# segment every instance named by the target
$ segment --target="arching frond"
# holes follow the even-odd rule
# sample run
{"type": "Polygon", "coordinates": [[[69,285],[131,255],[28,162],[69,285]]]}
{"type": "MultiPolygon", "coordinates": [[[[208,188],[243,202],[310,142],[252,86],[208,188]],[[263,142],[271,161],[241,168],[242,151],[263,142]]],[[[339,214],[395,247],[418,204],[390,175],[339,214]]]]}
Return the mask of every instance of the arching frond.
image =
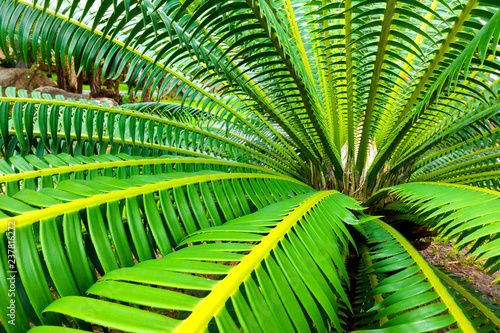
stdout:
{"type": "MultiPolygon", "coordinates": [[[[130,307],[92,298],[76,297],[64,297],[50,305],[45,311],[62,313],[87,321],[127,331],[137,331],[137,327],[125,318],[132,316],[148,321],[140,330],[198,332],[214,325],[223,331],[238,331],[236,323],[248,331],[304,331],[312,324],[322,331],[331,325],[340,330],[344,305],[349,303],[342,286],[347,282],[347,273],[342,257],[347,249],[350,236],[342,221],[348,216],[351,224],[357,222],[354,217],[344,206],[359,209],[355,202],[337,192],[308,193],[269,206],[255,213],[229,221],[222,226],[209,228],[194,233],[179,244],[181,248],[159,260],[144,261],[131,268],[123,268],[107,274],[86,292],[91,295],[172,311],[181,318],[175,319],[130,307]],[[159,286],[192,290],[193,295],[157,288],[159,286]],[[320,250],[322,242],[333,238],[337,240],[325,251],[320,250]]],[[[33,331],[48,331],[49,327],[33,331]]]]}

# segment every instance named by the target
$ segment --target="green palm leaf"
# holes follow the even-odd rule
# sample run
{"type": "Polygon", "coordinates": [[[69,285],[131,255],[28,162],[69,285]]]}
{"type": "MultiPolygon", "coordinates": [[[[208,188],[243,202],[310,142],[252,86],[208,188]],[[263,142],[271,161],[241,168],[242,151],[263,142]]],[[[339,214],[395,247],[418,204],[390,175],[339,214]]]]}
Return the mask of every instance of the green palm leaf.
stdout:
{"type": "Polygon", "coordinates": [[[475,300],[470,294],[442,272],[430,266],[405,238],[394,229],[383,222],[376,220],[363,225],[373,244],[370,251],[365,246],[364,267],[360,272],[361,278],[366,280],[366,274],[371,281],[367,284],[362,284],[358,291],[359,297],[358,301],[365,310],[361,323],[369,324],[367,327],[356,332],[395,332],[403,330],[409,330],[413,332],[426,332],[441,329],[456,323],[461,330],[473,332],[479,326],[486,330],[491,330],[499,324],[498,318],[487,308],[480,303],[476,303],[483,313],[484,317],[476,316],[476,310],[467,311],[467,303],[460,303],[460,299],[464,297],[475,300]],[[454,291],[458,291],[457,298],[447,288],[452,287],[454,291]],[[447,308],[448,314],[442,314],[447,308]]]}
{"type": "Polygon", "coordinates": [[[497,332],[500,326],[495,307],[462,282],[427,263],[409,241],[415,228],[428,228],[485,263],[488,274],[500,270],[498,227],[500,67],[498,56],[500,29],[500,5],[494,0],[344,0],[300,2],[295,0],[53,1],[0,1],[0,48],[5,56],[0,65],[22,60],[62,75],[98,85],[102,82],[126,83],[131,97],[141,94],[141,102],[113,106],[84,99],[78,101],[11,87],[0,87],[0,303],[1,332],[68,332],[102,327],[137,332],[174,331],[272,332],[317,331],[429,332],[444,329],[468,332],[497,332]],[[10,312],[15,303],[15,322],[10,312]]]}
{"type": "Polygon", "coordinates": [[[497,259],[496,232],[498,192],[469,186],[441,183],[416,183],[397,186],[389,190],[397,194],[398,199],[412,211],[417,210],[421,215],[426,214],[424,224],[428,225],[437,230],[443,237],[456,238],[459,247],[471,246],[469,252],[480,259],[489,259],[485,267],[491,267],[492,272],[498,270],[497,259]]]}
{"type": "MultiPolygon", "coordinates": [[[[181,242],[179,246],[191,243],[196,245],[182,248],[160,260],[145,261],[129,269],[116,270],[107,274],[86,292],[92,295],[164,309],[190,311],[185,320],[176,320],[146,313],[150,318],[146,330],[155,331],[163,325],[160,330],[177,330],[197,332],[204,329],[212,322],[222,330],[236,330],[234,320],[247,330],[277,331],[302,330],[308,327],[308,320],[301,313],[300,306],[304,307],[317,328],[324,329],[330,324],[340,329],[339,311],[342,303],[348,304],[347,296],[343,290],[346,276],[335,271],[346,272],[342,258],[349,235],[338,216],[349,214],[346,209],[340,207],[348,198],[334,192],[313,192],[271,205],[245,217],[229,221],[222,226],[209,228],[193,234],[181,242]],[[210,291],[203,299],[158,288],[137,285],[130,282],[179,288],[210,291]],[[324,254],[318,247],[321,241],[325,241],[331,236],[338,237],[338,242],[324,254]],[[286,298],[286,303],[276,302],[278,295],[286,298]],[[236,263],[235,267],[214,262],[236,263]],[[337,297],[340,304],[330,304],[337,297]],[[195,274],[209,275],[208,279],[195,274]],[[322,277],[320,272],[326,273],[327,278],[322,277]],[[183,275],[178,273],[191,273],[196,275],[183,275]],[[312,239],[312,233],[320,236],[312,239]],[[332,212],[331,207],[339,207],[332,212]]],[[[112,303],[85,298],[62,298],[47,309],[108,326],[130,331],[139,331],[125,322],[122,316],[128,316],[137,311],[127,306],[118,307],[112,303]],[[112,318],[105,319],[105,311],[116,311],[112,318]],[[100,311],[85,311],[90,304],[100,311]]],[[[355,201],[348,205],[356,208],[355,201]]]]}

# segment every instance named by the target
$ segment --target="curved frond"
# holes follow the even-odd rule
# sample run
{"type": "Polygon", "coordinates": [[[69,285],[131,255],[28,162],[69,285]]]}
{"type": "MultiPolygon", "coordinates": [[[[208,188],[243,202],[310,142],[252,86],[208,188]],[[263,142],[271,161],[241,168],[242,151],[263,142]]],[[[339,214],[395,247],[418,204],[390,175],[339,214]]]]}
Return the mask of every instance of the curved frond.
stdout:
{"type": "Polygon", "coordinates": [[[360,315],[359,323],[366,326],[355,332],[400,332],[404,330],[415,332],[430,332],[449,327],[457,327],[464,332],[484,331],[496,332],[500,322],[496,316],[485,306],[480,303],[465,290],[443,273],[430,266],[412,245],[399,232],[379,219],[363,224],[372,246],[368,251],[366,247],[363,257],[364,263],[359,274],[362,282],[358,288],[358,302],[364,310],[360,315]],[[464,298],[473,303],[460,302],[464,298]]]}
{"type": "Polygon", "coordinates": [[[418,223],[430,226],[432,230],[436,230],[441,236],[450,239],[456,239],[458,247],[462,248],[467,247],[469,253],[479,260],[488,259],[486,266],[491,274],[500,268],[498,252],[497,228],[500,192],[462,185],[442,183],[414,183],[410,184],[398,185],[388,190],[395,194],[397,202],[401,203],[402,207],[396,208],[399,210],[407,208],[406,214],[416,216],[422,216],[418,223]]]}
{"type": "Polygon", "coordinates": [[[331,325],[340,331],[344,304],[350,305],[342,286],[347,282],[347,273],[343,259],[350,237],[343,223],[347,218],[351,224],[358,220],[345,208],[360,209],[355,202],[334,191],[309,193],[271,205],[252,214],[229,221],[222,226],[209,228],[193,233],[179,244],[181,248],[159,260],[144,261],[131,268],[124,268],[108,273],[86,292],[107,299],[168,310],[171,318],[94,298],[74,297],[64,297],[48,306],[46,312],[58,312],[91,322],[128,331],[137,331],[136,327],[124,318],[135,313],[147,321],[141,330],[199,332],[212,325],[223,331],[237,331],[236,322],[246,331],[265,331],[284,332],[308,330],[311,323],[323,332],[331,325]],[[331,238],[336,239],[326,251],[321,250],[321,244],[331,238]],[[176,291],[161,289],[157,286],[181,289],[176,291]],[[182,289],[191,290],[189,297],[182,289]],[[105,315],[113,310],[114,316],[105,315]]]}
{"type": "Polygon", "coordinates": [[[97,152],[123,152],[130,153],[134,150],[141,150],[143,156],[163,154],[167,152],[171,152],[200,157],[213,156],[229,159],[251,161],[250,156],[261,157],[280,169],[284,165],[272,161],[275,157],[269,158],[255,145],[251,148],[226,137],[225,133],[218,133],[212,130],[206,130],[162,117],[129,111],[125,109],[100,105],[83,100],[78,102],[61,99],[54,100],[49,96],[42,96],[34,92],[30,99],[25,91],[18,91],[7,89],[8,97],[0,97],[0,113],[7,119],[2,132],[2,145],[7,157],[12,156],[18,149],[22,155],[34,150],[43,155],[43,150],[54,153],[67,152],[74,154],[93,154],[97,152]],[[9,110],[12,102],[12,112],[9,110]]]}
{"type": "MultiPolygon", "coordinates": [[[[259,208],[311,190],[292,179],[269,174],[249,173],[226,173],[211,170],[211,164],[192,163],[191,167],[199,166],[209,168],[205,171],[182,172],[189,163],[183,164],[181,158],[178,164],[164,163],[170,167],[175,166],[175,172],[163,173],[162,168],[149,168],[150,175],[145,174],[146,169],[143,164],[141,175],[136,164],[104,165],[105,169],[89,168],[85,171],[77,167],[63,167],[55,186],[46,180],[54,178],[54,173],[43,174],[40,191],[27,188],[18,189],[13,196],[0,195],[0,231],[7,236],[15,225],[16,243],[16,267],[20,274],[19,287],[25,291],[33,309],[26,318],[18,317],[19,322],[29,320],[35,324],[57,322],[54,316],[42,317],[42,310],[54,300],[49,290],[49,283],[59,297],[82,294],[96,279],[95,271],[102,275],[120,267],[133,266],[135,260],[142,261],[169,253],[187,234],[252,212],[255,207],[259,208]],[[47,266],[49,275],[45,275],[40,269],[43,261],[47,266]],[[114,173],[121,174],[121,179],[113,178],[114,173]],[[77,176],[87,171],[87,178],[77,176]]],[[[10,271],[7,261],[2,261],[3,273],[10,271]]],[[[26,301],[18,302],[26,309],[31,309],[26,301]]],[[[24,184],[34,175],[28,175],[24,184]]]]}

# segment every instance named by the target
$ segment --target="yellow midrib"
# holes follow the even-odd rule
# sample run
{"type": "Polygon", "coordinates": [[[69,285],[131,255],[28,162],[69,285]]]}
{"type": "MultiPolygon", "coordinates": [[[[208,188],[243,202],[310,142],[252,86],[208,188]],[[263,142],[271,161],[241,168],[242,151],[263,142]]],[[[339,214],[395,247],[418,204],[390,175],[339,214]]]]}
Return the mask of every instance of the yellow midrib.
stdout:
{"type": "Polygon", "coordinates": [[[447,181],[454,184],[458,185],[462,185],[469,184],[473,181],[480,181],[491,180],[492,178],[496,178],[500,176],[500,171],[489,171],[491,172],[474,173],[476,174],[465,175],[460,177],[456,177],[447,181]]]}
{"type": "Polygon", "coordinates": [[[292,32],[296,40],[299,51],[303,59],[307,75],[311,81],[311,82],[315,82],[313,76],[310,65],[303,43],[302,38],[300,34],[292,6],[289,0],[285,0],[284,2],[287,15],[289,20],[292,27],[292,32]]]}
{"type": "MultiPolygon", "coordinates": [[[[171,146],[155,144],[156,143],[142,142],[139,140],[123,139],[114,137],[115,142],[122,142],[126,144],[133,145],[140,143],[141,147],[157,148],[161,150],[172,151],[183,153],[187,155],[213,159],[219,159],[219,157],[228,158],[228,154],[225,151],[217,153],[221,156],[217,157],[208,155],[206,153],[189,150],[171,146]]],[[[295,170],[286,170],[286,165],[278,162],[260,152],[253,151],[253,149],[246,146],[239,147],[240,144],[231,141],[230,145],[233,145],[250,153],[260,157],[261,161],[266,163],[271,167],[275,168],[280,171],[300,177],[300,176],[295,170]]],[[[88,136],[86,133],[79,136],[88,141],[93,140],[97,140],[97,135],[88,136]]],[[[33,131],[34,136],[41,137],[41,131],[33,131]]],[[[102,140],[106,142],[110,142],[109,136],[103,136],[102,140]]],[[[58,132],[57,137],[64,137],[67,135],[62,132],[58,132]]],[[[69,135],[72,139],[76,139],[76,134],[73,133],[69,135]]],[[[16,135],[15,130],[9,130],[9,134],[16,135]]],[[[217,152],[217,148],[211,148],[210,152],[217,152]]],[[[26,130],[22,132],[26,137],[26,130]]]]}
{"type": "Polygon", "coordinates": [[[266,178],[269,179],[281,179],[296,183],[306,185],[299,181],[285,176],[259,174],[239,173],[232,173],[228,174],[223,174],[203,175],[186,178],[177,179],[135,187],[123,190],[119,190],[82,199],[80,199],[39,210],[31,211],[17,216],[0,219],[0,233],[5,232],[8,228],[9,222],[14,222],[16,228],[31,224],[43,220],[60,216],[67,213],[78,211],[87,207],[97,206],[105,203],[124,199],[128,197],[133,197],[141,195],[145,193],[150,193],[171,188],[215,180],[234,179],[266,178]]]}
{"type": "Polygon", "coordinates": [[[400,243],[416,263],[426,277],[428,281],[433,287],[434,291],[438,294],[441,300],[447,307],[449,312],[455,319],[459,327],[465,332],[476,332],[476,331],[471,322],[465,315],[465,314],[451,295],[447,288],[443,284],[431,267],[413,246],[402,235],[389,225],[379,220],[375,220],[373,221],[383,228],[400,243]]]}
{"type": "Polygon", "coordinates": [[[464,22],[470,17],[470,12],[478,5],[478,0],[468,0],[454,24],[450,32],[445,39],[431,63],[427,68],[420,80],[417,86],[413,91],[404,108],[400,114],[397,121],[397,125],[404,121],[407,114],[416,102],[425,85],[430,78],[447,51],[449,50],[451,43],[455,41],[457,33],[461,30],[464,22]]]}
{"type": "MultiPolygon", "coordinates": [[[[90,104],[85,104],[76,102],[66,101],[50,100],[26,98],[8,97],[0,97],[0,102],[4,101],[9,102],[25,102],[50,105],[69,106],[79,108],[89,107],[87,108],[91,109],[105,111],[112,113],[127,115],[125,116],[140,118],[170,125],[191,131],[203,135],[212,137],[215,139],[225,142],[229,144],[256,154],[261,154],[252,148],[248,147],[226,138],[193,126],[189,126],[185,124],[178,122],[142,113],[134,112],[117,108],[112,108],[101,106],[97,106],[90,104]]],[[[284,159],[280,156],[276,157],[284,162],[284,159]]]]}
{"type": "Polygon", "coordinates": [[[462,295],[478,309],[489,319],[498,327],[500,327],[500,319],[494,314],[483,304],[479,300],[473,296],[464,288],[452,279],[447,275],[442,272],[437,268],[431,265],[432,268],[438,276],[462,295]]]}
{"type": "MultiPolygon", "coordinates": [[[[500,158],[500,153],[496,153],[487,155],[480,157],[458,162],[457,164],[446,167],[434,172],[431,172],[424,177],[422,177],[422,180],[441,179],[444,177],[450,178],[449,177],[457,174],[462,176],[463,172],[462,168],[487,160],[500,158]]],[[[466,156],[470,155],[474,156],[491,151],[498,151],[494,148],[492,148],[470,154],[466,155],[466,156]]],[[[468,172],[472,171],[472,169],[477,168],[477,166],[468,169],[468,172]]],[[[480,169],[484,169],[484,165],[480,165],[480,169]]],[[[462,158],[460,159],[466,159],[462,158]]]]}
{"type": "MultiPolygon", "coordinates": [[[[204,153],[189,150],[176,147],[171,147],[166,145],[162,145],[146,142],[141,142],[139,146],[153,148],[157,148],[161,150],[174,151],[179,153],[183,153],[189,155],[213,159],[218,159],[218,157],[211,156],[204,153]]],[[[138,144],[139,140],[132,141],[131,139],[122,139],[114,137],[115,142],[123,142],[126,144],[131,145],[138,144]]],[[[97,135],[90,136],[86,134],[81,134],[80,138],[84,139],[87,141],[96,140],[98,139],[97,135]]],[[[65,138],[66,134],[62,132],[57,132],[56,136],[65,138]]],[[[41,131],[33,131],[34,136],[41,137],[41,131]]],[[[106,142],[110,142],[109,136],[102,136],[102,140],[106,142]]],[[[76,133],[71,133],[69,138],[76,139],[76,133]]],[[[13,130],[9,130],[9,134],[14,135],[18,134],[13,130]]],[[[23,131],[24,136],[26,136],[27,131],[23,131]]],[[[227,157],[227,154],[222,155],[221,153],[222,157],[227,157]]],[[[214,147],[210,150],[216,152],[214,147]]],[[[53,134],[49,133],[49,137],[53,134]]]]}
{"type": "Polygon", "coordinates": [[[257,166],[248,164],[223,160],[203,158],[157,158],[153,159],[146,159],[130,160],[107,162],[100,162],[72,165],[43,169],[34,171],[30,171],[0,176],[0,183],[4,183],[8,182],[53,175],[82,171],[111,168],[116,168],[126,166],[132,166],[166,164],[184,163],[201,164],[208,164],[234,166],[248,168],[274,174],[278,174],[277,172],[257,166]]]}
{"type": "MultiPolygon", "coordinates": [[[[393,91],[390,96],[390,99],[388,100],[388,104],[393,103],[400,92],[400,90],[399,86],[403,81],[402,77],[398,77],[396,84],[393,91]]],[[[409,67],[408,63],[412,64],[414,56],[413,53],[408,53],[406,60],[408,62],[403,65],[403,70],[407,70],[410,68],[409,67]]],[[[434,0],[430,7],[433,11],[434,10],[436,9],[439,2],[438,0],[434,0]]],[[[429,21],[433,19],[434,15],[430,12],[428,12],[425,17],[426,20],[429,21]]],[[[420,44],[422,37],[422,35],[418,34],[414,41],[416,44],[420,44]]],[[[423,23],[420,27],[420,28],[423,32],[427,28],[427,24],[423,23]]],[[[413,46],[412,49],[414,49],[413,46]]]]}
{"type": "Polygon", "coordinates": [[[410,184],[416,184],[427,185],[429,184],[434,185],[447,186],[451,187],[467,189],[472,190],[478,192],[482,192],[495,195],[496,196],[500,196],[500,192],[498,191],[491,190],[467,185],[462,185],[446,183],[438,182],[413,182],[410,184]]]}
{"type": "Polygon", "coordinates": [[[240,286],[261,263],[264,259],[297,222],[313,207],[320,201],[338,191],[323,191],[315,194],[305,201],[282,220],[239,264],[231,270],[228,274],[212,291],[207,297],[202,300],[188,318],[179,325],[174,332],[179,332],[186,333],[190,332],[194,333],[203,332],[212,318],[221,310],[228,299],[237,291],[240,286]]]}

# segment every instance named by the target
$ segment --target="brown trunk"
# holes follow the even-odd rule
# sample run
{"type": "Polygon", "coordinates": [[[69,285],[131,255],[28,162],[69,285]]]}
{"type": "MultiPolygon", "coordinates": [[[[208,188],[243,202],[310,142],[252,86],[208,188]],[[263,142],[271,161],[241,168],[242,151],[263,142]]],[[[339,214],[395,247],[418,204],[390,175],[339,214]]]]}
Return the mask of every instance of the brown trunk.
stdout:
{"type": "Polygon", "coordinates": [[[114,90],[115,94],[115,100],[120,104],[121,104],[120,87],[120,76],[115,82],[114,90]]]}
{"type": "MultiPolygon", "coordinates": [[[[159,91],[161,86],[162,88],[162,86],[164,82],[165,78],[162,78],[159,82],[157,88],[158,86],[158,89],[159,91]]],[[[163,96],[159,94],[162,94],[160,93],[162,92],[158,91],[157,99],[157,101],[160,101],[161,100],[163,96]]]]}
{"type": "Polygon", "coordinates": [[[92,97],[100,97],[101,93],[101,76],[102,70],[99,66],[97,70],[94,74],[90,79],[90,88],[91,90],[90,95],[92,97]]]}
{"type": "Polygon", "coordinates": [[[83,71],[78,75],[76,85],[76,91],[78,94],[82,94],[83,90],[83,84],[84,80],[83,71]]]}
{"type": "Polygon", "coordinates": [[[73,57],[71,57],[67,62],[67,72],[68,86],[68,90],[72,92],[77,92],[78,80],[78,78],[76,74],[75,66],[75,62],[73,57]]]}
{"type": "Polygon", "coordinates": [[[107,79],[104,84],[105,84],[106,88],[107,89],[111,90],[113,87],[113,80],[109,79],[107,79]]]}
{"type": "Polygon", "coordinates": [[[65,82],[64,70],[61,65],[59,61],[58,60],[57,71],[57,87],[61,89],[65,90],[66,87],[65,82]]]}
{"type": "Polygon", "coordinates": [[[150,98],[152,87],[152,83],[144,90],[143,88],[143,92],[141,98],[141,102],[147,102],[151,101],[151,96],[150,98]]]}

